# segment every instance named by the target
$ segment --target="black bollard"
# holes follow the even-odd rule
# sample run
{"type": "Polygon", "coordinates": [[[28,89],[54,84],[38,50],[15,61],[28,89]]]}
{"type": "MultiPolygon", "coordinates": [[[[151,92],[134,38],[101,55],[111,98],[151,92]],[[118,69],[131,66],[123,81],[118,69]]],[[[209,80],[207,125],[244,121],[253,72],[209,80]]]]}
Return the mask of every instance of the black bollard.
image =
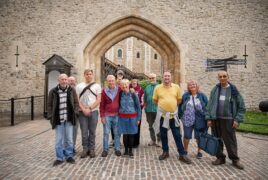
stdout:
{"type": "Polygon", "coordinates": [[[263,112],[268,112],[268,101],[261,101],[259,105],[259,109],[263,112]]]}

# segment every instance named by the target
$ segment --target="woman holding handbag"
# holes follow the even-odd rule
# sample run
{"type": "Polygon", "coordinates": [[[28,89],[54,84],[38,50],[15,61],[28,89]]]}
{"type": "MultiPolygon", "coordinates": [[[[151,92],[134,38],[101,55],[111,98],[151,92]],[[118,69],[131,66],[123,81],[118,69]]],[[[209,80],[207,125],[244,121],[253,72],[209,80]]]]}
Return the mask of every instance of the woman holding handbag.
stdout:
{"type": "MultiPolygon", "coordinates": [[[[179,116],[182,121],[183,125],[184,133],[184,138],[183,140],[185,151],[188,152],[188,148],[189,142],[192,137],[192,133],[194,129],[195,140],[196,139],[198,145],[199,138],[201,133],[203,133],[207,131],[207,127],[205,117],[205,108],[207,104],[208,100],[206,95],[203,93],[199,91],[199,86],[195,80],[191,80],[187,83],[187,87],[188,91],[184,93],[182,97],[182,101],[179,107],[179,116]]],[[[201,148],[198,148],[196,157],[199,159],[202,158],[201,148]]]]}

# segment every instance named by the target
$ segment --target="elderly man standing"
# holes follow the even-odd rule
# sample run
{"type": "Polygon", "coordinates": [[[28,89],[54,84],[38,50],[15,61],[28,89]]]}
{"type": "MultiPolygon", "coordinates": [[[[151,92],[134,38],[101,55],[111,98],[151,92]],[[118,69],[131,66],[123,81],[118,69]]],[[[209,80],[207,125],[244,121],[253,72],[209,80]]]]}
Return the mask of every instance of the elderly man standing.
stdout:
{"type": "Polygon", "coordinates": [[[216,155],[217,159],[211,163],[214,165],[220,165],[225,163],[226,156],[223,152],[223,142],[225,144],[229,158],[231,159],[234,166],[239,169],[244,169],[243,165],[240,163],[237,151],[237,141],[235,131],[239,124],[239,123],[243,121],[243,117],[245,112],[245,106],[243,98],[239,92],[235,85],[231,84],[228,80],[229,80],[229,74],[225,71],[220,71],[218,74],[219,85],[218,83],[212,90],[210,94],[209,102],[208,102],[206,118],[208,121],[208,126],[211,127],[212,125],[212,132],[215,136],[220,138],[220,145],[218,151],[216,155]]]}
{"type": "Polygon", "coordinates": [[[156,134],[158,134],[160,127],[160,131],[162,144],[163,153],[159,156],[159,160],[163,160],[169,157],[168,134],[168,129],[170,128],[172,132],[179,154],[179,160],[187,164],[191,164],[191,160],[187,156],[182,143],[179,125],[178,116],[178,104],[180,104],[182,97],[180,88],[178,85],[171,83],[171,74],[169,71],[165,71],[163,75],[163,83],[157,86],[154,91],[153,98],[154,102],[158,105],[157,116],[155,122],[153,126],[156,134]]]}
{"type": "Polygon", "coordinates": [[[156,74],[152,73],[150,73],[149,76],[150,84],[146,86],[145,90],[144,91],[144,104],[146,116],[147,121],[149,125],[149,128],[151,140],[148,145],[151,146],[158,146],[157,141],[160,141],[160,134],[157,134],[157,139],[153,128],[153,125],[155,121],[157,109],[157,105],[153,102],[153,95],[155,87],[158,85],[156,81],[156,74]]]}
{"type": "MultiPolygon", "coordinates": [[[[78,119],[79,117],[78,110],[76,114],[75,125],[73,131],[73,145],[74,147],[73,152],[76,153],[75,145],[76,145],[77,134],[79,123],[78,119]]],[[[69,77],[68,78],[68,82],[69,86],[70,86],[75,89],[76,87],[76,81],[75,77],[71,76],[69,77]]]]}
{"type": "Polygon", "coordinates": [[[60,74],[58,78],[59,84],[54,88],[50,90],[48,100],[48,117],[52,126],[52,129],[56,129],[56,142],[55,146],[56,154],[56,159],[54,162],[53,167],[63,163],[64,157],[65,156],[68,163],[74,164],[76,162],[73,158],[73,127],[75,124],[76,115],[75,113],[78,109],[78,100],[77,95],[75,89],[69,86],[67,81],[68,77],[66,74],[60,74]],[[66,145],[64,148],[64,139],[66,141],[66,145]]]}
{"type": "Polygon", "coordinates": [[[117,156],[121,156],[120,147],[120,136],[118,132],[118,121],[119,101],[119,96],[120,88],[116,85],[116,81],[115,76],[111,75],[108,75],[107,78],[108,87],[103,88],[101,96],[100,111],[101,122],[103,123],[103,148],[102,157],[107,157],[109,148],[109,135],[111,128],[113,131],[114,136],[115,154],[117,156]]]}
{"type": "Polygon", "coordinates": [[[80,126],[82,138],[82,142],[83,150],[80,158],[84,158],[88,155],[92,158],[96,157],[95,152],[95,147],[96,131],[98,119],[98,112],[99,106],[101,99],[101,88],[99,84],[95,83],[93,77],[94,77],[93,72],[93,70],[89,69],[85,69],[84,74],[85,82],[79,83],[76,88],[77,89],[77,93],[79,97],[79,104],[80,108],[79,117],[80,126]]]}

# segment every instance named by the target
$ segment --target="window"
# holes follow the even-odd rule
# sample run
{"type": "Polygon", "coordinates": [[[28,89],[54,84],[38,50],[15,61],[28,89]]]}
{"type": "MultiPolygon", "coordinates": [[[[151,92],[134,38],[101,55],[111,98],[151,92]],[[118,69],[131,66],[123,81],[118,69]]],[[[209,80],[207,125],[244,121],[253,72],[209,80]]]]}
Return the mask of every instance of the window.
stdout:
{"type": "Polygon", "coordinates": [[[118,49],[118,53],[117,54],[118,58],[122,58],[122,52],[123,54],[122,49],[118,49]]]}
{"type": "Polygon", "coordinates": [[[154,54],[154,59],[157,59],[157,54],[154,54]]]}
{"type": "Polygon", "coordinates": [[[137,58],[140,58],[140,54],[141,53],[137,52],[137,58]]]}

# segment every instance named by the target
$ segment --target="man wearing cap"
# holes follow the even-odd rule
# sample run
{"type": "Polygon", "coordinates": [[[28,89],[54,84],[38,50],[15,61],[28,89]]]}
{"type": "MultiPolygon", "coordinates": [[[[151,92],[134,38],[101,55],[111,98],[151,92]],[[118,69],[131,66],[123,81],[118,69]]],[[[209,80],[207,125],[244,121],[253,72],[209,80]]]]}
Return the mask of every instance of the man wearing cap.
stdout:
{"type": "Polygon", "coordinates": [[[124,78],[124,74],[123,70],[118,70],[116,74],[117,83],[119,84],[122,79],[124,78]]]}

